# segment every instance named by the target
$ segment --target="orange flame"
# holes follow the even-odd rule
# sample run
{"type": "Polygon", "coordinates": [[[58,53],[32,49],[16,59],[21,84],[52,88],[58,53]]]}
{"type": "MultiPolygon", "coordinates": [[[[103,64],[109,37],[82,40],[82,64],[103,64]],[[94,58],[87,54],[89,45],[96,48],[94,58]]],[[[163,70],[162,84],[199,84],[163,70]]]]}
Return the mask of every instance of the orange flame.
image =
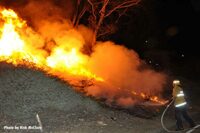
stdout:
{"type": "MultiPolygon", "coordinates": [[[[31,28],[27,26],[26,22],[19,18],[17,14],[13,10],[9,9],[0,9],[0,61],[5,61],[12,64],[17,65],[28,65],[34,64],[35,67],[43,70],[50,74],[55,75],[58,73],[63,73],[63,75],[67,74],[84,77],[88,79],[94,79],[97,81],[105,82],[105,79],[99,76],[87,68],[87,63],[89,58],[80,52],[80,47],[76,47],[79,43],[83,44],[83,40],[79,39],[71,39],[70,41],[66,42],[62,45],[57,44],[53,46],[45,48],[42,46],[34,47],[34,43],[30,38],[36,39],[38,43],[44,43],[44,38],[38,34],[35,34],[31,28]]],[[[131,92],[134,96],[138,96],[144,99],[148,99],[161,104],[165,104],[166,103],[155,96],[150,97],[143,93],[137,93],[134,91],[131,92]]],[[[129,104],[133,103],[132,98],[124,98],[119,101],[124,104],[124,103],[129,104]]],[[[59,41],[63,43],[62,41],[58,40],[59,41]]]]}
{"type": "Polygon", "coordinates": [[[168,101],[160,99],[156,96],[149,96],[143,93],[141,93],[139,94],[133,91],[131,93],[136,96],[142,97],[143,99],[147,99],[153,102],[159,103],[159,104],[163,105],[167,103],[168,101]]]}
{"type": "Polygon", "coordinates": [[[79,54],[78,49],[72,47],[69,51],[65,50],[65,48],[61,47],[58,46],[53,49],[50,55],[46,57],[41,55],[34,52],[32,52],[31,47],[20,35],[20,29],[22,29],[29,30],[25,28],[27,26],[25,21],[21,20],[18,16],[14,11],[9,9],[9,10],[4,9],[0,11],[0,16],[3,21],[3,25],[0,29],[1,34],[0,39],[0,60],[2,61],[6,61],[10,63],[13,63],[14,65],[23,64],[23,61],[34,63],[36,66],[45,70],[45,69],[49,68],[57,71],[61,71],[61,72],[65,71],[73,75],[78,75],[83,76],[90,79],[94,79],[99,81],[103,81],[103,78],[97,76],[91,72],[84,66],[87,61],[86,59],[79,54]]]}
{"type": "Polygon", "coordinates": [[[11,56],[13,53],[18,52],[22,52],[24,48],[24,42],[20,37],[18,33],[17,33],[15,29],[18,27],[21,28],[23,24],[23,22],[19,21],[18,17],[17,16],[14,11],[10,10],[3,10],[1,13],[2,16],[1,16],[5,22],[3,28],[1,28],[2,36],[1,34],[0,45],[0,56],[11,56]]]}

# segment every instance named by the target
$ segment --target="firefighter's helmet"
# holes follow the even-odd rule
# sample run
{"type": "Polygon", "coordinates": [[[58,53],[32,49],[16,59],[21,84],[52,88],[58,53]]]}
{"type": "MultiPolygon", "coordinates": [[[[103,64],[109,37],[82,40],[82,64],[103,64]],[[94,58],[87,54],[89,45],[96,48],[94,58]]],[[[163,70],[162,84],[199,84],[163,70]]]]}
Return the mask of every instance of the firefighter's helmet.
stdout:
{"type": "Polygon", "coordinates": [[[180,80],[173,80],[173,85],[181,85],[180,80]]]}

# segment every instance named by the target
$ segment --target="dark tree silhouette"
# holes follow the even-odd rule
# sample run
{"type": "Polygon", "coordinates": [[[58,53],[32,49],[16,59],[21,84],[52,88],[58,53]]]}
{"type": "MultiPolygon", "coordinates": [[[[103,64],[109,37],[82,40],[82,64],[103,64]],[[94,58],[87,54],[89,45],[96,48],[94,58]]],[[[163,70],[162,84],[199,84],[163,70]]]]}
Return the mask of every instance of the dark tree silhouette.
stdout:
{"type": "Polygon", "coordinates": [[[79,24],[80,20],[86,12],[87,13],[89,14],[88,20],[89,26],[93,31],[93,36],[91,40],[93,40],[91,42],[87,48],[89,51],[89,53],[92,52],[92,49],[96,42],[97,37],[99,37],[108,33],[111,33],[115,31],[115,27],[111,21],[111,24],[106,24],[102,26],[104,19],[105,19],[115,12],[118,14],[118,19],[117,17],[116,22],[120,17],[126,13],[129,8],[134,6],[138,4],[141,0],[77,0],[76,3],[76,8],[75,13],[73,19],[73,25],[76,26],[79,24]]]}

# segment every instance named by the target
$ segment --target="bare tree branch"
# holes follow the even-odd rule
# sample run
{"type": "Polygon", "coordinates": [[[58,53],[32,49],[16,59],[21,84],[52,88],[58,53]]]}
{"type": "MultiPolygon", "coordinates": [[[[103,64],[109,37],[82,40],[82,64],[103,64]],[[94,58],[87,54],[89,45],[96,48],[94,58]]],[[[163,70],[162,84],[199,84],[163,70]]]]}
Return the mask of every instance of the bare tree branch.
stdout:
{"type": "Polygon", "coordinates": [[[96,20],[95,9],[93,3],[92,4],[91,0],[87,0],[88,2],[91,6],[92,10],[92,14],[95,20],[96,20]]]}
{"type": "Polygon", "coordinates": [[[121,16],[125,15],[128,9],[127,7],[126,10],[125,8],[122,12],[118,12],[118,17],[115,22],[116,24],[118,22],[121,16]]]}
{"type": "Polygon", "coordinates": [[[77,26],[78,25],[80,20],[84,14],[87,10],[87,8],[83,8],[79,14],[77,18],[75,26],[77,26]]]}
{"type": "Polygon", "coordinates": [[[78,0],[76,4],[76,5],[75,9],[76,7],[75,11],[72,21],[73,25],[75,25],[77,18],[78,14],[78,10],[79,6],[80,2],[79,4],[80,1],[78,0]]]}
{"type": "Polygon", "coordinates": [[[117,22],[121,16],[125,14],[129,8],[139,3],[142,0],[77,0],[76,4],[81,7],[77,7],[77,12],[75,12],[75,20],[72,21],[76,23],[72,23],[77,25],[74,26],[76,26],[79,24],[80,20],[82,17],[86,12],[90,14],[89,15],[87,19],[88,23],[88,24],[93,31],[93,34],[91,44],[87,44],[89,45],[86,47],[90,49],[86,52],[91,54],[93,46],[96,44],[96,39],[100,36],[102,36],[106,34],[115,32],[116,30],[116,26],[114,29],[114,22],[117,22]],[[117,11],[119,15],[116,21],[112,20],[112,19],[116,19],[116,17],[111,15],[111,14],[116,11],[117,11]],[[111,19],[108,19],[110,21],[106,21],[106,23],[104,23],[105,18],[109,17],[107,16],[111,16],[111,19]],[[113,23],[113,28],[112,26],[113,23]]]}
{"type": "Polygon", "coordinates": [[[97,34],[97,38],[98,38],[105,35],[112,33],[114,33],[117,29],[114,24],[112,24],[103,26],[102,27],[99,32],[99,34],[97,34]]]}
{"type": "Polygon", "coordinates": [[[105,16],[106,17],[110,16],[113,12],[119,9],[131,7],[138,4],[141,0],[136,0],[138,1],[132,0],[128,1],[126,1],[121,4],[120,4],[109,11],[105,16]]]}
{"type": "MultiPolygon", "coordinates": [[[[104,0],[102,8],[99,13],[101,13],[101,12],[105,11],[107,4],[108,6],[109,0],[104,0]]],[[[105,13],[106,12],[104,12],[104,13],[105,13]]]]}

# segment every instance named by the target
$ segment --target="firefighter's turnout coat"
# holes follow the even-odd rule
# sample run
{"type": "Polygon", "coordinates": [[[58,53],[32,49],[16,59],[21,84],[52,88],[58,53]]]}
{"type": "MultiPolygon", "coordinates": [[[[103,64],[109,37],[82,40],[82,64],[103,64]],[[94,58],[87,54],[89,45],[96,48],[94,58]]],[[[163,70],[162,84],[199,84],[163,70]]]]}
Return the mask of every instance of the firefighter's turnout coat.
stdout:
{"type": "Polygon", "coordinates": [[[181,107],[187,104],[185,99],[184,96],[185,96],[183,91],[181,87],[179,85],[175,85],[173,89],[173,97],[175,101],[174,102],[174,106],[177,107],[181,107]]]}

